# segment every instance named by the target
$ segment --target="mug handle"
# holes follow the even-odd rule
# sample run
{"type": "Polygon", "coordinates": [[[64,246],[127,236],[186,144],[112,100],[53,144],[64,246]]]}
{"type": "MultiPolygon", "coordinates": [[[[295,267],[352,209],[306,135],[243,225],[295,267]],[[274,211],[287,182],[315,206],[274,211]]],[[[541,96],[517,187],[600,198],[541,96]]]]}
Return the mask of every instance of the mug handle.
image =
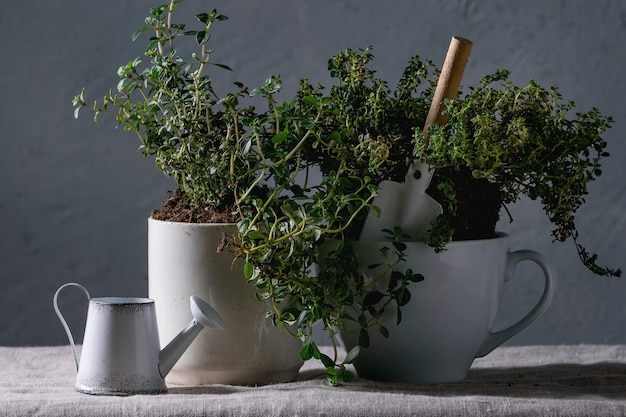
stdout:
{"type": "Polygon", "coordinates": [[[521,331],[538,318],[540,317],[550,304],[552,300],[556,286],[556,274],[544,255],[532,250],[520,250],[507,253],[507,261],[504,281],[507,282],[512,278],[516,267],[522,261],[529,260],[537,264],[542,270],[544,274],[545,284],[543,293],[540,299],[533,309],[523,318],[511,326],[495,333],[491,332],[477,353],[476,357],[482,357],[488,354],[507,340],[521,331]]]}
{"type": "Polygon", "coordinates": [[[71,283],[73,282],[62,285],[55,293],[53,300],[53,307],[65,330],[69,340],[73,353],[77,371],[78,373],[79,366],[79,362],[74,340],[73,336],[70,330],[69,326],[61,313],[58,304],[58,296],[61,291],[65,288],[69,286],[74,286],[80,288],[86,295],[88,299],[91,299],[90,295],[85,287],[77,283],[71,283]]]}

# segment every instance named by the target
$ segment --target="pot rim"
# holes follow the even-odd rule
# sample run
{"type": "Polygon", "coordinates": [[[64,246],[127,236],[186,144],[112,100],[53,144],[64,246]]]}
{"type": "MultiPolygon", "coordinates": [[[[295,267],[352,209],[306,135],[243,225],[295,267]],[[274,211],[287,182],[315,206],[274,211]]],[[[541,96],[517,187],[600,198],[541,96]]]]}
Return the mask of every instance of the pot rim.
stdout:
{"type": "Polygon", "coordinates": [[[182,222],[166,220],[162,220],[156,219],[151,216],[148,216],[148,222],[159,223],[169,225],[175,225],[181,227],[216,227],[220,226],[223,227],[227,227],[236,226],[238,223],[202,223],[186,222],[182,222]]]}

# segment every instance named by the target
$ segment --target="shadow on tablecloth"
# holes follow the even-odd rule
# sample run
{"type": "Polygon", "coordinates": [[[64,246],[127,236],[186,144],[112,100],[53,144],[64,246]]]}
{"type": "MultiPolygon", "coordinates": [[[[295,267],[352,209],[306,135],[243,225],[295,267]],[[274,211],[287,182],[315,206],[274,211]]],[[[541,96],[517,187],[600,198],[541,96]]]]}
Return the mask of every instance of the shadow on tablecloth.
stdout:
{"type": "MultiPolygon", "coordinates": [[[[332,389],[355,392],[386,392],[399,394],[443,397],[450,396],[501,396],[525,398],[544,398],[577,399],[596,396],[606,399],[626,399],[626,363],[598,363],[585,365],[573,364],[556,364],[536,366],[527,366],[500,368],[472,369],[465,380],[447,384],[417,385],[366,380],[358,377],[352,382],[332,389]]],[[[234,394],[252,389],[257,390],[274,390],[294,391],[318,385],[323,386],[323,373],[319,369],[302,371],[297,382],[254,387],[241,387],[220,385],[202,386],[170,387],[169,394],[234,394]]]]}

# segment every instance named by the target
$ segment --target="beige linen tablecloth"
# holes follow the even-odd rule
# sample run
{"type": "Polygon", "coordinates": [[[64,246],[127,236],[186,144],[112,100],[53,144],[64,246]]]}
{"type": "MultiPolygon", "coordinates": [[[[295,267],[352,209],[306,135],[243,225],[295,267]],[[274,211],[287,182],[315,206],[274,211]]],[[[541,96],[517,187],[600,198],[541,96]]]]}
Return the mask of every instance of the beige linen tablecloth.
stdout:
{"type": "Polygon", "coordinates": [[[256,387],[218,385],[186,387],[172,386],[167,394],[120,397],[89,396],[74,391],[75,367],[69,346],[16,348],[0,347],[0,416],[237,416],[433,416],[626,416],[626,346],[582,346],[565,346],[500,347],[483,359],[476,360],[467,379],[457,383],[430,385],[412,385],[374,382],[361,379],[334,389],[322,385],[323,369],[316,363],[306,363],[297,382],[256,387]]]}

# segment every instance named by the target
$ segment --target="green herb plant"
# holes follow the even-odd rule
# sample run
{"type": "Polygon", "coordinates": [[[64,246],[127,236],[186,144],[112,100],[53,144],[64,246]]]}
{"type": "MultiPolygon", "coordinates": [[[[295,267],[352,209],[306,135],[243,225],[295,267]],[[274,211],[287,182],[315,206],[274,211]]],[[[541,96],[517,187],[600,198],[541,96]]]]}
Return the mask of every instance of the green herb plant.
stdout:
{"type": "Polygon", "coordinates": [[[619,276],[622,270],[598,266],[596,254],[591,254],[580,244],[575,222],[575,214],[585,201],[588,184],[602,174],[601,159],[609,156],[602,135],[612,125],[612,118],[604,116],[596,109],[570,117],[575,102],[565,102],[556,88],[544,89],[533,81],[523,87],[514,86],[508,79],[509,71],[501,70],[483,78],[479,86],[471,89],[467,95],[445,102],[450,119],[446,125],[429,127],[430,138],[426,143],[418,131],[417,156],[435,169],[433,192],[443,204],[444,214],[437,221],[429,236],[430,242],[440,249],[450,240],[493,236],[500,208],[525,196],[540,201],[547,216],[554,226],[552,235],[557,242],[573,238],[583,264],[598,275],[619,276]]]}
{"type": "Polygon", "coordinates": [[[153,8],[145,26],[133,34],[133,41],[148,30],[153,31],[145,53],[150,62],[147,66],[138,58],[117,70],[120,80],[115,91],[111,90],[101,103],[87,104],[83,92],[73,100],[76,118],[83,107],[93,110],[95,122],[101,114],[112,115],[124,129],[136,132],[141,142],[140,150],[147,156],[154,156],[157,168],[176,180],[184,198],[191,206],[212,206],[219,210],[228,210],[245,194],[255,192],[262,163],[252,149],[253,138],[245,133],[246,120],[255,116],[252,109],[239,106],[239,100],[248,93],[241,84],[238,91],[220,96],[214,91],[211,79],[207,72],[209,66],[227,67],[210,61],[212,51],[207,46],[213,23],[228,19],[214,11],[196,15],[203,27],[198,31],[187,31],[185,25],[172,23],[172,13],[181,0],[174,0],[168,5],[153,8]],[[183,37],[195,38],[200,50],[192,55],[192,60],[185,60],[175,52],[175,41],[183,37]]]}
{"type": "Polygon", "coordinates": [[[358,347],[342,360],[338,359],[335,339],[337,330],[359,332],[360,347],[367,347],[370,328],[377,327],[384,336],[389,331],[377,321],[385,308],[395,308],[400,319],[399,309],[410,299],[409,284],[422,280],[418,272],[394,270],[404,256],[402,239],[408,239],[400,230],[388,231],[390,246],[385,249],[386,268],[371,282],[366,282],[365,274],[359,271],[354,250],[350,242],[357,239],[368,210],[378,210],[371,204],[378,191],[377,184],[384,179],[402,177],[412,162],[413,127],[424,123],[432,89],[430,84],[418,91],[419,84],[426,78],[431,65],[416,58],[411,60],[396,89],[392,90],[367,67],[373,56],[369,47],[361,51],[345,50],[329,60],[330,73],[337,83],[327,93],[322,86],[314,88],[306,79],[302,80],[295,98],[279,105],[270,93],[276,89],[271,79],[263,89],[250,93],[265,95],[270,111],[255,120],[254,130],[261,148],[272,147],[263,151],[266,158],[271,152],[284,156],[284,163],[270,166],[266,177],[267,191],[263,198],[249,199],[241,204],[243,219],[239,224],[239,234],[232,245],[245,260],[245,277],[257,287],[259,299],[271,299],[274,309],[267,314],[278,325],[296,326],[293,334],[303,339],[302,358],[319,358],[327,368],[327,383],[334,386],[340,380],[349,381],[353,375],[344,367],[357,357],[358,347]],[[312,327],[318,322],[328,331],[335,353],[332,358],[321,353],[312,337],[312,327]],[[394,284],[384,293],[373,292],[374,286],[391,274],[394,284]]]}
{"type": "MultiPolygon", "coordinates": [[[[358,236],[360,227],[377,192],[376,183],[407,167],[411,158],[411,123],[423,124],[428,91],[413,98],[412,92],[429,68],[418,60],[411,63],[412,71],[403,77],[395,94],[365,66],[372,57],[368,47],[362,54],[347,50],[329,61],[329,67],[338,84],[327,95],[304,80],[295,98],[284,102],[277,100],[282,84],[278,76],[270,76],[262,86],[251,90],[237,82],[235,92],[219,95],[214,88],[211,71],[230,68],[212,62],[213,50],[209,48],[212,24],[228,19],[214,10],[196,15],[200,30],[188,30],[185,23],[174,23],[174,12],[183,0],[172,0],[169,4],[153,8],[143,27],[133,34],[133,41],[145,33],[151,33],[145,53],[148,63],[136,58],[118,70],[120,81],[100,102],[87,102],[84,90],[73,99],[76,118],[83,109],[92,111],[96,122],[102,114],[114,117],[118,125],[137,134],[142,154],[153,157],[157,168],[178,182],[180,207],[184,221],[204,221],[207,212],[237,223],[238,234],[228,237],[228,246],[235,256],[244,260],[244,276],[256,288],[259,300],[272,300],[268,318],[303,340],[302,357],[320,359],[328,369],[326,383],[333,385],[353,378],[346,366],[358,356],[358,347],[341,360],[321,354],[312,337],[312,326],[321,320],[334,346],[336,329],[348,329],[347,322],[353,322],[365,346],[369,327],[377,326],[376,315],[393,300],[409,301],[408,282],[419,281],[419,275],[406,270],[387,293],[363,299],[371,285],[365,285],[363,276],[352,269],[333,270],[334,261],[346,256],[355,259],[348,242],[358,236]],[[177,52],[178,43],[191,40],[197,49],[188,60],[177,52]],[[327,242],[338,242],[325,263],[320,260],[327,242]],[[248,104],[260,99],[267,109],[259,112],[248,104]]],[[[401,258],[400,231],[390,231],[389,272],[401,258]]]]}
{"type": "MultiPolygon", "coordinates": [[[[450,216],[438,218],[427,238],[441,250],[463,223],[447,220],[458,216],[462,193],[444,173],[463,170],[487,189],[496,190],[497,209],[523,194],[542,199],[559,238],[577,237],[572,215],[582,202],[586,183],[598,177],[605,144],[598,137],[611,121],[596,112],[580,116],[578,123],[565,120],[565,108],[555,106],[555,95],[533,85],[521,91],[507,85],[503,92],[489,89],[488,84],[502,80],[502,73],[487,79],[463,99],[446,102],[451,121],[444,127],[432,127],[427,145],[420,134],[433,96],[437,71],[430,62],[411,57],[394,90],[371,69],[371,47],[358,51],[346,49],[330,59],[327,65],[335,84],[327,90],[303,78],[293,99],[280,99],[282,83],[278,76],[269,76],[262,86],[252,89],[236,82],[234,92],[219,95],[213,84],[213,72],[230,68],[212,61],[214,51],[210,49],[212,24],[228,19],[214,10],[196,15],[199,30],[188,30],[184,23],[174,23],[174,11],[183,0],[171,0],[169,4],[153,8],[145,26],[133,34],[133,39],[151,32],[145,55],[149,62],[136,59],[120,68],[117,88],[109,92],[100,103],[86,101],[84,91],[73,99],[76,117],[82,109],[93,111],[95,120],[103,114],[114,117],[122,128],[137,133],[144,155],[153,157],[157,168],[177,181],[181,206],[192,214],[181,216],[187,221],[206,221],[205,213],[220,213],[229,221],[237,223],[237,233],[227,238],[227,248],[244,263],[244,278],[256,288],[258,299],[270,301],[269,319],[303,341],[302,359],[320,359],[326,368],[326,384],[333,385],[353,378],[347,367],[369,343],[369,332],[376,328],[384,337],[392,331],[377,321],[385,310],[395,309],[398,323],[402,318],[401,309],[424,278],[418,271],[402,270],[398,267],[406,255],[404,241],[421,239],[397,229],[387,231],[389,244],[383,250],[384,264],[364,266],[377,273],[370,278],[359,264],[352,242],[358,238],[368,212],[381,210],[373,204],[381,180],[402,180],[415,158],[427,162],[437,169],[433,190],[450,216]],[[338,356],[335,339],[338,331],[359,333],[359,346],[342,358],[338,356]],[[314,324],[321,323],[335,349],[333,357],[323,354],[312,337],[314,324]],[[194,43],[196,52],[187,59],[176,51],[180,41],[194,43]]],[[[578,247],[587,265],[594,265],[595,257],[578,247]]],[[[598,267],[594,272],[611,272],[598,267]]]]}

